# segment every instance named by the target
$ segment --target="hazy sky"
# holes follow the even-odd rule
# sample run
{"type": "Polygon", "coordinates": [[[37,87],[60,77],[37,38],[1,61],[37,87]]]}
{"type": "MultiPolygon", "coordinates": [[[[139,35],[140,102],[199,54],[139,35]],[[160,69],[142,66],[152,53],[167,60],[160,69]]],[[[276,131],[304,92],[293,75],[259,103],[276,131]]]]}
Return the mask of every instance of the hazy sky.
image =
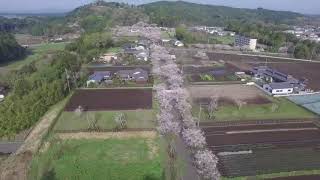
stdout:
{"type": "MultiPolygon", "coordinates": [[[[235,7],[249,8],[253,8],[262,7],[268,9],[281,10],[285,10],[299,12],[307,14],[320,14],[320,0],[188,0],[188,1],[207,4],[223,5],[235,7]]],[[[88,3],[94,0],[0,0],[0,12],[44,12],[48,11],[52,12],[57,11],[63,11],[70,10],[83,4],[88,3]]],[[[114,0],[114,1],[131,3],[138,4],[155,1],[156,0],[114,0]]]]}

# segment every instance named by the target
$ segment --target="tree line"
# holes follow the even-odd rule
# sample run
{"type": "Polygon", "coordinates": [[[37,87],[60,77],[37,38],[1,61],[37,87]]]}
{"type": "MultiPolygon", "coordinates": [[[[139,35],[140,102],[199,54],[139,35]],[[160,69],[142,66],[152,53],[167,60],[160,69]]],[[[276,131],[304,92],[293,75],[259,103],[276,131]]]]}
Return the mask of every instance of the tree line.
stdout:
{"type": "Polygon", "coordinates": [[[3,63],[15,60],[19,58],[21,58],[26,55],[26,50],[18,44],[15,38],[12,34],[4,32],[0,32],[0,64],[3,63]]]}
{"type": "Polygon", "coordinates": [[[78,40],[72,43],[62,51],[56,52],[47,66],[38,66],[34,63],[26,65],[19,70],[11,72],[8,76],[5,83],[10,87],[11,91],[5,99],[0,105],[0,137],[7,136],[11,136],[34,125],[44,114],[50,107],[65,98],[75,88],[84,84],[87,77],[87,72],[81,69],[82,65],[88,62],[87,56],[81,56],[83,55],[90,54],[90,51],[96,48],[103,48],[107,49],[113,46],[113,42],[110,36],[106,36],[99,34],[86,34],[78,40]]]}

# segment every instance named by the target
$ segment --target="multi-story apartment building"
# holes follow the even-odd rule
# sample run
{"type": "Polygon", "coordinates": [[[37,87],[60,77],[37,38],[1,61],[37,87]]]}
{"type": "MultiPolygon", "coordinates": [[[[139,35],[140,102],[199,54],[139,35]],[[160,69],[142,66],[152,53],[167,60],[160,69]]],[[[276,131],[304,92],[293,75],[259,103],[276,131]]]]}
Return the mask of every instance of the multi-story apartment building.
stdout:
{"type": "Polygon", "coordinates": [[[257,39],[253,39],[243,36],[237,35],[235,38],[235,46],[238,47],[244,48],[252,50],[255,50],[256,48],[257,43],[257,39]]]}

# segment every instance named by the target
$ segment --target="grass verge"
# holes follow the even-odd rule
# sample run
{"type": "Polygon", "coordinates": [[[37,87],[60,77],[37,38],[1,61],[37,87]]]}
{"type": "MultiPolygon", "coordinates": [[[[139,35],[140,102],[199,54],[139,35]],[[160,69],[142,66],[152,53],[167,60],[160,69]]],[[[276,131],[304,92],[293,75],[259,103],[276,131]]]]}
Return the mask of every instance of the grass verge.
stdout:
{"type": "MultiPolygon", "coordinates": [[[[295,104],[284,98],[279,98],[275,99],[272,99],[273,103],[268,104],[256,105],[246,105],[239,109],[237,106],[231,105],[219,107],[217,112],[215,114],[216,118],[212,121],[226,121],[249,120],[255,120],[260,119],[258,120],[269,119],[296,119],[313,118],[317,117],[315,114],[305,109],[300,107],[295,104]],[[276,110],[272,110],[272,105],[277,103],[278,107],[276,110]]],[[[201,121],[208,121],[208,111],[203,106],[201,116],[201,121]]],[[[199,117],[200,107],[197,105],[193,107],[193,114],[195,117],[199,117]]]]}

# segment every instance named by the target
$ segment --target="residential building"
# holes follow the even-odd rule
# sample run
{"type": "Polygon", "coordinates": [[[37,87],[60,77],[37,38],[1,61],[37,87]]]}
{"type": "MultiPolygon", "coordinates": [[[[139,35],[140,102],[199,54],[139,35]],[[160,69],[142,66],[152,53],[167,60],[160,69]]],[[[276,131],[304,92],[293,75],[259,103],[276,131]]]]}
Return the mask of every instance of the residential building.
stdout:
{"type": "Polygon", "coordinates": [[[146,83],[148,81],[149,77],[149,76],[148,72],[140,68],[136,68],[138,69],[128,70],[121,70],[115,73],[120,79],[127,81],[134,81],[140,83],[146,83]]]}
{"type": "Polygon", "coordinates": [[[288,82],[281,82],[279,83],[275,83],[265,84],[264,83],[263,88],[269,92],[274,95],[285,95],[290,94],[294,92],[294,88],[292,84],[288,82]]]}
{"type": "Polygon", "coordinates": [[[110,62],[118,59],[117,54],[115,53],[105,53],[107,54],[103,54],[102,57],[101,55],[97,61],[105,63],[110,63],[110,62]]]}
{"type": "Polygon", "coordinates": [[[253,50],[255,50],[257,45],[257,39],[254,39],[243,36],[237,35],[235,37],[235,46],[237,47],[253,50]]]}
{"type": "Polygon", "coordinates": [[[135,55],[136,59],[137,57],[137,60],[144,61],[148,61],[149,53],[146,51],[142,51],[135,55]]]}
{"type": "Polygon", "coordinates": [[[148,61],[149,55],[149,51],[147,41],[142,41],[141,39],[140,43],[137,44],[139,45],[131,44],[127,44],[123,46],[124,52],[126,54],[132,55],[136,57],[138,59],[136,60],[148,61]]]}
{"type": "Polygon", "coordinates": [[[270,68],[266,66],[257,66],[259,67],[255,67],[251,70],[255,77],[259,78],[263,78],[271,82],[276,81],[280,81],[284,82],[288,80],[289,76],[286,74],[280,72],[274,69],[270,68]]]}
{"type": "Polygon", "coordinates": [[[305,90],[306,85],[305,85],[304,81],[299,80],[291,76],[273,69],[266,66],[257,66],[259,67],[254,67],[251,71],[257,79],[258,78],[265,80],[267,83],[263,85],[263,88],[269,92],[274,95],[287,94],[295,93],[301,91],[305,90]]]}
{"type": "Polygon", "coordinates": [[[107,71],[97,71],[95,72],[91,75],[89,77],[87,81],[87,86],[89,86],[89,84],[93,83],[98,84],[102,82],[103,81],[111,81],[112,77],[112,76],[111,72],[107,71]]]}

